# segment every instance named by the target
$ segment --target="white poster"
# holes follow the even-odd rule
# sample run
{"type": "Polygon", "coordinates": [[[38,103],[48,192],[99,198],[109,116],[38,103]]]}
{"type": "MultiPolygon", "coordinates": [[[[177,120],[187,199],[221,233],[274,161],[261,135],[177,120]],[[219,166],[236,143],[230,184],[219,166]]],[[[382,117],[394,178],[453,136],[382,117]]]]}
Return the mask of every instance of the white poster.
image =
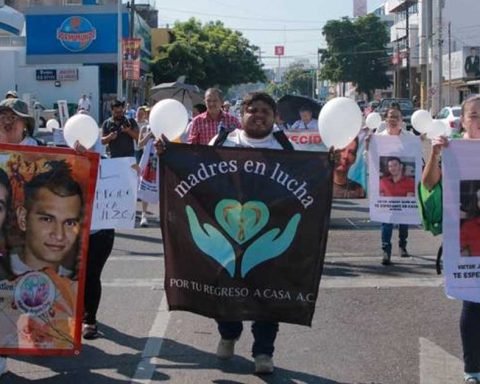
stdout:
{"type": "Polygon", "coordinates": [[[62,129],[65,125],[66,120],[67,121],[69,117],[68,106],[67,100],[59,100],[57,101],[58,107],[58,113],[60,121],[60,122],[62,129]]]}
{"type": "Polygon", "coordinates": [[[139,164],[140,172],[140,179],[138,187],[138,198],[145,202],[153,204],[159,204],[159,170],[158,157],[155,149],[153,145],[153,139],[151,139],[145,146],[143,154],[139,164]]]}
{"type": "Polygon", "coordinates": [[[453,140],[443,152],[443,245],[444,271],[446,282],[446,294],[452,297],[480,303],[480,158],[478,154],[480,150],[480,140],[453,140]]]}
{"type": "Polygon", "coordinates": [[[421,224],[417,202],[417,186],[421,178],[422,164],[422,154],[420,137],[408,134],[399,136],[373,135],[370,141],[368,161],[369,165],[369,193],[370,219],[377,222],[400,224],[421,224]]]}
{"type": "Polygon", "coordinates": [[[100,163],[94,202],[91,230],[95,230],[112,228],[119,229],[130,229],[134,228],[135,222],[138,176],[136,170],[131,166],[135,164],[135,158],[131,157],[124,158],[102,159],[100,163]]]}

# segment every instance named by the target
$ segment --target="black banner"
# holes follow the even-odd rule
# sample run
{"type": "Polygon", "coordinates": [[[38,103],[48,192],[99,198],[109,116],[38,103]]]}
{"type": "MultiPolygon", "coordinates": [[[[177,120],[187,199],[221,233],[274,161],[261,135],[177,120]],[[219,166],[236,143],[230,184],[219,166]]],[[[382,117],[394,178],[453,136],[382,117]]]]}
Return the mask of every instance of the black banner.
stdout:
{"type": "Polygon", "coordinates": [[[161,158],[161,222],[165,253],[165,287],[170,309],[190,311],[216,319],[274,321],[311,325],[324,260],[331,209],[333,165],[330,161],[328,153],[279,151],[279,150],[198,146],[171,143],[161,158]]]}

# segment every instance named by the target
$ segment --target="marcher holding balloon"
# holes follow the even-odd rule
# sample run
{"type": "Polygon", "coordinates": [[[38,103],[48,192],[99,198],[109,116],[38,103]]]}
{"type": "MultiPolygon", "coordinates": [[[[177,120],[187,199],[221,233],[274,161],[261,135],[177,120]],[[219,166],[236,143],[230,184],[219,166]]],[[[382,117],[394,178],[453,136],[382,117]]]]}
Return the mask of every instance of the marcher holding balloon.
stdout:
{"type": "MultiPolygon", "coordinates": [[[[462,341],[464,361],[464,382],[470,384],[480,384],[480,297],[477,302],[463,301],[463,306],[460,321],[460,328],[462,341]]],[[[441,189],[442,175],[440,165],[440,159],[442,148],[448,146],[448,140],[446,136],[439,136],[432,139],[432,151],[429,158],[422,175],[422,188],[428,190],[430,195],[435,189],[441,189]]],[[[476,95],[467,99],[462,103],[461,124],[465,130],[462,138],[469,140],[476,139],[480,139],[480,96],[476,95]]],[[[442,204],[440,199],[438,204],[442,204]]],[[[431,207],[435,209],[440,207],[431,207]]]]}

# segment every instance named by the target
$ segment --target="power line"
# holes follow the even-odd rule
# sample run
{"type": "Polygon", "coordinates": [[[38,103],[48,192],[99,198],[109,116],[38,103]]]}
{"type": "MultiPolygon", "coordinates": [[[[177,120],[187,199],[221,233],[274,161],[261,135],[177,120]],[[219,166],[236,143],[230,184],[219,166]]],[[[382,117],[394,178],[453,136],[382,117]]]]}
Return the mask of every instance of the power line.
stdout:
{"type": "Polygon", "coordinates": [[[157,7],[158,10],[163,10],[181,13],[185,13],[191,15],[197,15],[218,17],[225,18],[235,19],[250,20],[257,20],[263,22],[263,23],[268,22],[296,23],[300,23],[305,24],[305,23],[320,24],[324,23],[329,20],[299,20],[277,19],[265,18],[255,17],[239,16],[216,14],[187,10],[176,9],[172,8],[162,7],[157,7]]]}

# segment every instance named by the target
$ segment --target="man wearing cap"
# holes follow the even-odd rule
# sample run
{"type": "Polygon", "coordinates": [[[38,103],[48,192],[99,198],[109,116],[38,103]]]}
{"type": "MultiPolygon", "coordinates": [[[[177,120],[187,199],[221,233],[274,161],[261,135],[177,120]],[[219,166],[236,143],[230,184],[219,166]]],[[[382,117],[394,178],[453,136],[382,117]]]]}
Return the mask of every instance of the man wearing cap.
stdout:
{"type": "Polygon", "coordinates": [[[7,92],[5,96],[5,99],[10,99],[8,98],[17,99],[18,97],[16,91],[12,90],[11,90],[7,91],[7,92]]]}
{"type": "Polygon", "coordinates": [[[24,145],[37,145],[37,141],[31,137],[33,134],[35,126],[35,118],[29,114],[27,103],[17,98],[9,98],[1,101],[0,104],[0,142],[17,143],[24,145]]]}

